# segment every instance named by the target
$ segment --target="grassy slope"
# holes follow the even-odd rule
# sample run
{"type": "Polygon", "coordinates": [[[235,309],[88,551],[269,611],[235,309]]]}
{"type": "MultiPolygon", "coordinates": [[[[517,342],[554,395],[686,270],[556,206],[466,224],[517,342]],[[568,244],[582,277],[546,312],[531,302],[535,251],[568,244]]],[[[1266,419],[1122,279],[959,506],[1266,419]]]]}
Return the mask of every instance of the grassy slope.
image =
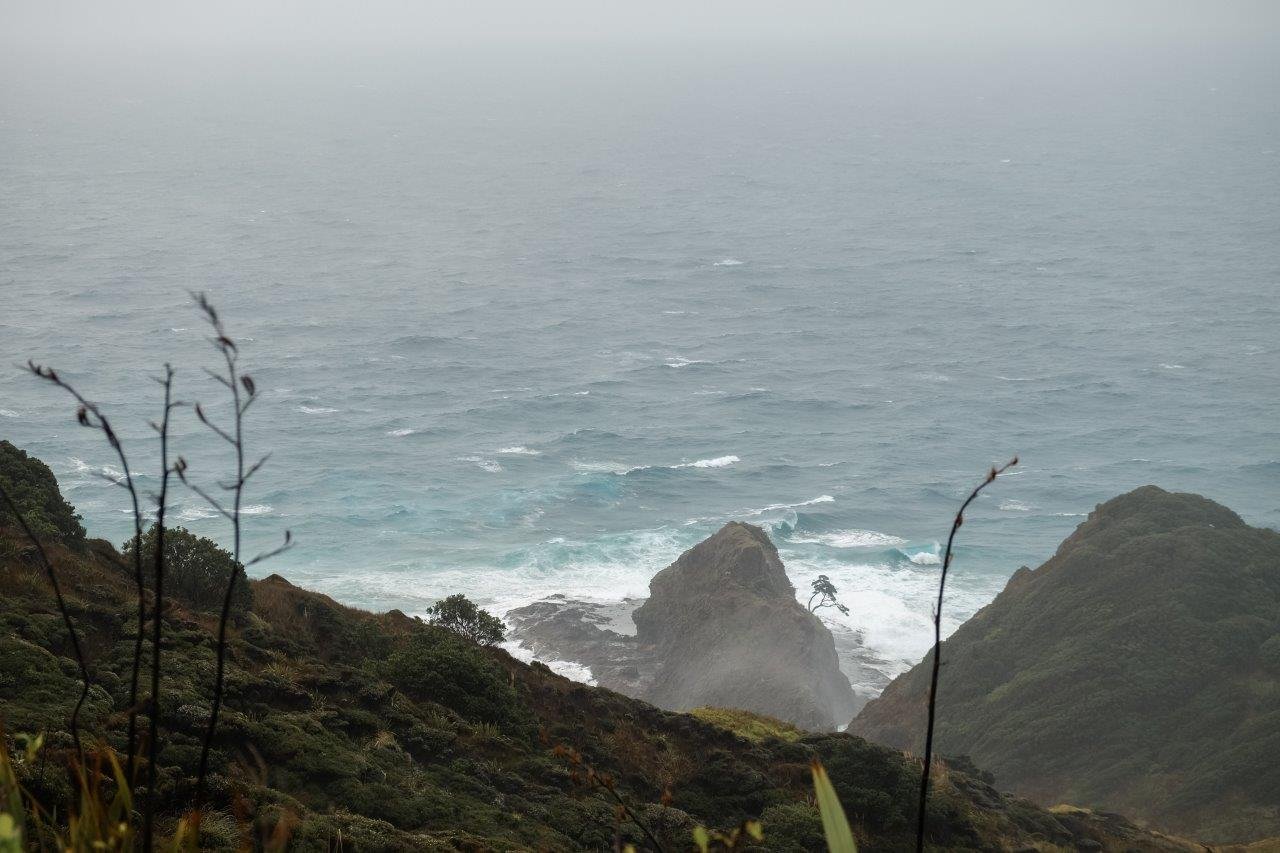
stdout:
{"type": "MultiPolygon", "coordinates": [[[[918,765],[898,752],[845,734],[772,737],[767,722],[732,712],[670,713],[620,695],[575,683],[398,614],[370,615],[274,577],[254,582],[254,608],[233,630],[226,704],[212,760],[214,813],[205,825],[210,848],[234,849],[245,834],[292,820],[296,850],[325,849],[340,828],[347,850],[603,850],[614,841],[614,809],[599,793],[575,786],[571,769],[554,748],[563,744],[618,780],[619,788],[673,850],[688,850],[693,823],[728,829],[746,818],[763,817],[767,849],[804,852],[821,846],[819,816],[810,804],[809,761],[823,760],[867,851],[902,850],[908,845],[918,765]],[[669,789],[672,808],[657,805],[669,789]]],[[[0,531],[0,720],[10,733],[46,731],[50,766],[25,768],[26,783],[49,806],[64,812],[68,791],[62,774],[50,770],[70,743],[65,724],[78,689],[65,635],[32,550],[12,529],[0,531]]],[[[941,770],[930,823],[938,846],[956,850],[1075,849],[1087,839],[1114,851],[1188,849],[1135,830],[1122,820],[1078,814],[1057,816],[1002,794],[964,772],[941,770]]],[[[83,723],[91,736],[121,745],[134,621],[132,581],[111,544],[93,540],[83,547],[50,546],[89,655],[93,684],[83,723]]],[[[170,819],[189,800],[213,672],[213,616],[174,605],[166,614],[165,680],[158,794],[170,819]]],[[[641,841],[632,827],[623,836],[641,841]]]]}
{"type": "MultiPolygon", "coordinates": [[[[565,680],[539,665],[526,666],[498,650],[482,650],[395,613],[375,617],[273,578],[256,582],[254,612],[236,631],[224,721],[219,733],[213,789],[223,814],[209,823],[220,842],[232,847],[243,830],[231,814],[251,814],[264,826],[288,811],[303,818],[294,832],[302,850],[323,845],[337,826],[360,849],[607,849],[613,837],[613,809],[596,795],[574,788],[566,763],[552,753],[556,743],[571,746],[598,768],[616,775],[628,797],[668,830],[672,849],[685,849],[693,821],[726,828],[748,817],[763,816],[770,849],[813,850],[819,819],[809,804],[808,762],[816,756],[825,762],[868,850],[899,850],[906,844],[917,766],[899,753],[848,735],[808,736],[789,742],[753,730],[750,741],[695,716],[669,713],[614,693],[565,680]],[[434,697],[419,691],[419,671],[407,680],[395,668],[397,649],[411,644],[445,674],[462,667],[434,697]],[[670,811],[654,806],[668,787],[675,798],[670,811]],[[496,678],[470,678],[478,670],[496,678]]],[[[0,564],[0,583],[9,593],[0,604],[0,713],[9,731],[63,730],[75,693],[74,673],[45,583],[14,547],[0,564]]],[[[128,674],[128,577],[103,559],[55,549],[79,624],[89,637],[94,681],[85,723],[118,745],[128,674]]],[[[1007,846],[1093,837],[1106,845],[1128,833],[1091,820],[1061,820],[955,771],[941,785],[933,824],[939,841],[951,849],[1003,849],[1007,846]]],[[[160,796],[176,805],[189,790],[212,673],[211,616],[174,609],[170,617],[160,796]]],[[[59,775],[48,772],[29,781],[51,805],[65,795],[59,775]]],[[[1168,849],[1143,836],[1122,849],[1168,849]]],[[[70,737],[55,733],[49,741],[65,747],[70,737]]]]}
{"type": "MultiPolygon", "coordinates": [[[[944,643],[938,734],[944,754],[968,754],[1001,783],[1045,803],[1065,801],[1119,810],[1175,831],[1209,839],[1246,840],[1280,833],[1280,628],[1280,533],[1247,527],[1234,513],[1204,498],[1145,487],[1101,505],[1039,570],[1017,572],[1001,595],[944,643]]],[[[901,748],[919,747],[929,670],[924,662],[899,678],[858,716],[853,731],[901,748]]]]}

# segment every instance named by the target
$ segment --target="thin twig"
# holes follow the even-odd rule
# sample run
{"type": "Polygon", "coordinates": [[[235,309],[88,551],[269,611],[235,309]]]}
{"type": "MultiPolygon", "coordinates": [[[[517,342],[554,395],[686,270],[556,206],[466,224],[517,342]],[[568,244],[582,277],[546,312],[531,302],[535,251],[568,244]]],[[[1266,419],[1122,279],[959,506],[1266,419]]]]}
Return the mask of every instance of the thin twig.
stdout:
{"type": "MultiPolygon", "coordinates": [[[[552,753],[565,760],[570,766],[570,779],[575,785],[583,784],[602,789],[607,792],[616,803],[623,817],[631,821],[646,837],[657,853],[665,853],[664,847],[649,828],[630,807],[616,789],[615,779],[609,774],[603,774],[584,762],[581,753],[566,744],[557,744],[552,753]],[[585,771],[580,773],[579,766],[585,771]]],[[[670,792],[664,792],[663,806],[667,805],[670,792]]]]}
{"type": "Polygon", "coordinates": [[[924,759],[919,795],[916,848],[917,853],[923,853],[925,837],[925,813],[932,758],[933,740],[936,711],[936,699],[940,665],[942,608],[946,581],[953,554],[953,543],[957,532],[964,522],[964,512],[980,493],[1001,474],[1019,463],[1016,456],[1001,467],[992,467],[983,481],[970,493],[956,514],[948,537],[940,576],[937,601],[933,616],[935,638],[928,706],[928,713],[924,759]]]}
{"type": "Polygon", "coordinates": [[[599,783],[602,788],[607,791],[616,802],[623,813],[635,826],[639,828],[653,846],[654,850],[658,853],[665,853],[662,845],[644,822],[639,818],[615,789],[611,778],[603,778],[599,783]]]}
{"type": "Polygon", "coordinates": [[[57,605],[69,635],[82,680],[82,688],[70,720],[70,728],[76,750],[79,763],[83,764],[84,754],[79,731],[79,716],[89,690],[90,682],[86,664],[75,628],[69,614],[57,575],[40,541],[35,535],[15,502],[0,483],[0,495],[26,536],[36,548],[54,592],[57,605]]]}
{"type": "MultiPolygon", "coordinates": [[[[187,481],[184,470],[178,473],[184,482],[230,522],[233,530],[233,563],[223,598],[218,627],[214,689],[208,726],[204,735],[197,775],[195,799],[195,818],[197,825],[204,801],[209,756],[223,698],[227,644],[227,631],[234,591],[246,567],[242,562],[242,504],[246,482],[266,463],[266,456],[246,468],[244,432],[244,415],[259,395],[252,377],[239,372],[237,346],[227,334],[218,313],[203,293],[193,293],[192,297],[214,332],[211,342],[222,357],[225,373],[207,370],[208,374],[231,392],[233,407],[233,426],[227,430],[214,423],[198,404],[195,408],[198,419],[235,449],[235,475],[232,481],[217,484],[233,495],[230,510],[206,492],[187,481]]],[[[293,544],[291,534],[286,530],[283,546],[254,557],[248,565],[253,565],[285,551],[293,544]]]]}
{"type": "Polygon", "coordinates": [[[164,377],[161,383],[164,389],[164,414],[160,425],[153,425],[158,433],[160,442],[161,484],[157,498],[157,519],[155,524],[154,585],[153,601],[154,605],[152,642],[151,681],[149,711],[147,789],[144,807],[143,852],[150,853],[153,847],[156,769],[158,753],[159,725],[161,712],[160,689],[165,563],[165,523],[169,477],[186,465],[180,461],[178,466],[171,468],[168,461],[168,437],[171,412],[181,404],[172,402],[173,369],[166,363],[164,377]]]}
{"type": "Polygon", "coordinates": [[[73,386],[61,378],[57,371],[29,360],[26,367],[34,375],[62,389],[72,396],[78,403],[77,420],[83,426],[100,431],[114,451],[124,473],[115,483],[123,486],[130,492],[135,530],[133,542],[134,576],[137,599],[137,624],[130,684],[126,764],[126,778],[133,782],[136,767],[138,694],[146,611],[145,588],[141,550],[143,518],[138,495],[125,451],[109,420],[95,403],[87,399],[73,386]]]}

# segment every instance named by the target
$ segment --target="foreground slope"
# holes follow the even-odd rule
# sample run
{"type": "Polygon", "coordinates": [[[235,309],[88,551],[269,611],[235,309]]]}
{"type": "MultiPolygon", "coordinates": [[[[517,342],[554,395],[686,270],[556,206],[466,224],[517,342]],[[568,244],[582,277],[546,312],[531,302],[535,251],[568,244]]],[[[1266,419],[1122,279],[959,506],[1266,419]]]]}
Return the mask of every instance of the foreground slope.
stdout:
{"type": "MultiPolygon", "coordinates": [[[[1069,802],[1115,809],[1173,831],[1217,840],[1247,840],[1280,833],[1280,533],[1247,526],[1235,513],[1207,499],[1146,486],[1100,505],[1038,570],[1020,569],[997,599],[960,628],[943,646],[937,736],[943,755],[968,754],[1002,785],[1043,803],[1069,802]]],[[[920,749],[931,657],[897,679],[853,721],[849,731],[904,749],[920,749]]]]}
{"type": "MultiPolygon", "coordinates": [[[[866,851],[898,851],[909,847],[918,763],[897,752],[845,734],[800,735],[739,713],[680,714],[561,678],[538,663],[530,666],[394,611],[380,615],[354,610],[274,576],[253,583],[252,602],[234,625],[224,713],[212,757],[212,811],[205,823],[207,849],[234,849],[285,821],[297,850],[330,849],[339,837],[344,850],[607,850],[615,844],[615,805],[601,790],[580,785],[582,761],[616,778],[618,790],[670,851],[689,850],[693,825],[728,828],[754,816],[764,819],[764,849],[797,852],[822,848],[820,819],[810,800],[809,761],[824,761],[866,851]]],[[[56,767],[71,743],[65,725],[78,690],[68,644],[34,550],[12,530],[0,528],[0,719],[7,733],[45,731],[47,767],[56,767]]],[[[1074,812],[1054,814],[1001,793],[959,768],[941,768],[930,808],[930,834],[938,850],[1198,850],[1139,830],[1118,817],[1074,812]]],[[[92,685],[82,725],[91,736],[122,744],[134,625],[131,580],[110,543],[92,539],[75,548],[48,543],[88,653],[92,685]]],[[[189,801],[213,673],[213,615],[175,602],[166,612],[165,674],[157,795],[170,821],[189,801]]],[[[24,783],[48,806],[65,815],[69,794],[63,774],[23,765],[24,783]]],[[[647,846],[633,826],[622,826],[622,838],[647,846]]]]}

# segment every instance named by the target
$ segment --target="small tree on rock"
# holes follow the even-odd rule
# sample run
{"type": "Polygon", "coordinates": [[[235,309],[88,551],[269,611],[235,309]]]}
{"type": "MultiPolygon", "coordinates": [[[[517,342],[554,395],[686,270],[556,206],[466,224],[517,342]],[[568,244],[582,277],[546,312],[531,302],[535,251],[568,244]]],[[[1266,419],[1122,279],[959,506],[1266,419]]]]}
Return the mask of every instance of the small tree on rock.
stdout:
{"type": "Polygon", "coordinates": [[[429,623],[448,629],[482,646],[489,646],[502,642],[505,638],[505,625],[500,619],[480,608],[462,594],[454,594],[438,602],[427,610],[429,623]]]}
{"type": "Polygon", "coordinates": [[[833,607],[846,616],[850,610],[836,599],[837,589],[826,574],[822,574],[812,582],[812,594],[808,602],[808,609],[812,614],[824,607],[833,607]]]}

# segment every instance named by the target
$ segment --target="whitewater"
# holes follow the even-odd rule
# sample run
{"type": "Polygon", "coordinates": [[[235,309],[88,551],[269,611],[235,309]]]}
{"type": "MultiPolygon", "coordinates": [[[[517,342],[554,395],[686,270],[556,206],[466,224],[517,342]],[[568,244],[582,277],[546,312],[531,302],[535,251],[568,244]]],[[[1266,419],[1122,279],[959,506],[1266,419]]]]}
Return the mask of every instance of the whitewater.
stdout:
{"type": "MultiPolygon", "coordinates": [[[[172,75],[146,75],[129,59],[91,58],[39,74],[41,58],[0,56],[0,435],[49,462],[92,534],[121,542],[130,530],[111,454],[76,424],[68,402],[11,367],[31,357],[59,368],[109,411],[126,439],[143,488],[154,489],[155,371],[172,360],[181,397],[225,416],[218,388],[200,371],[213,357],[186,291],[203,288],[222,311],[263,396],[248,420],[252,449],[273,454],[247,499],[249,550],[270,547],[290,528],[298,546],[260,568],[360,607],[421,613],[439,596],[462,591],[497,613],[556,592],[626,608],[647,594],[648,578],[730,519],[767,529],[799,590],[826,573],[851,611],[827,617],[881,658],[884,676],[903,670],[926,649],[940,550],[957,503],[991,463],[1019,453],[1024,463],[977,502],[962,535],[943,623],[948,632],[990,600],[1019,566],[1040,564],[1096,504],[1144,483],[1207,494],[1259,525],[1280,526],[1280,412],[1273,386],[1280,369],[1279,242],[1280,117],[1265,98],[1272,62],[1242,50],[1190,59],[1043,51],[1033,56],[898,56],[779,50],[766,56],[564,48],[554,52],[461,49],[428,55],[172,57],[172,75]]],[[[175,441],[202,485],[225,476],[227,460],[185,411],[175,441]]],[[[228,527],[193,494],[179,489],[172,518],[227,543],[228,527]]]]}

